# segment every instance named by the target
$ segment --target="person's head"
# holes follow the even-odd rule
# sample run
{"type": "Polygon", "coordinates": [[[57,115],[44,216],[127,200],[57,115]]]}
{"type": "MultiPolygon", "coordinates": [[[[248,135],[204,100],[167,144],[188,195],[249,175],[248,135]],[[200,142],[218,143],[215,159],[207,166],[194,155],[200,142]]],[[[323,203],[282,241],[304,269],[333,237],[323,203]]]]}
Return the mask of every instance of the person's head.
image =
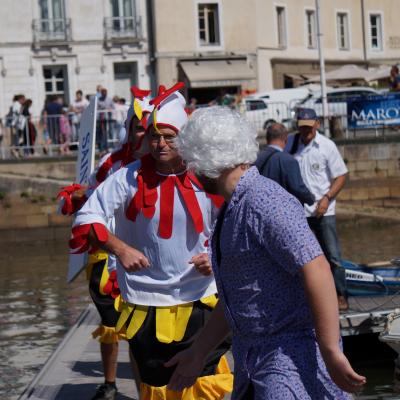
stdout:
{"type": "Polygon", "coordinates": [[[256,159],[258,151],[257,132],[240,114],[226,107],[213,106],[208,108],[198,109],[194,112],[176,139],[176,147],[190,170],[194,172],[203,185],[205,190],[211,193],[218,193],[217,183],[220,177],[239,167],[247,166],[253,163],[256,159]]]}
{"type": "Polygon", "coordinates": [[[101,92],[102,86],[103,85],[99,84],[96,86],[96,92],[99,93],[101,92]]]}
{"type": "MultiPolygon", "coordinates": [[[[135,148],[136,156],[140,156],[148,152],[147,144],[142,143],[144,137],[146,125],[147,117],[154,108],[149,104],[150,100],[149,96],[151,92],[147,90],[143,90],[133,86],[131,90],[133,96],[133,100],[128,110],[127,117],[125,121],[124,126],[121,131],[120,141],[122,145],[127,142],[131,143],[133,150],[135,148]]],[[[123,97],[118,99],[119,104],[124,105],[126,101],[123,97]]]]}
{"type": "Polygon", "coordinates": [[[26,99],[23,104],[23,107],[27,109],[29,109],[32,105],[32,100],[30,99],[26,99]]]}
{"type": "Polygon", "coordinates": [[[24,104],[26,99],[25,95],[21,94],[19,95],[18,96],[18,102],[22,105],[24,104]]]}
{"type": "Polygon", "coordinates": [[[174,142],[180,131],[188,119],[185,109],[186,102],[184,97],[177,91],[184,86],[182,83],[178,83],[168,90],[164,86],[160,86],[159,95],[150,102],[154,107],[154,109],[147,119],[147,124],[146,133],[148,140],[150,152],[153,157],[159,165],[175,167],[182,164],[181,158],[176,149],[174,142]]]}
{"type": "Polygon", "coordinates": [[[145,128],[140,120],[135,116],[131,120],[129,127],[128,136],[128,142],[131,143],[132,149],[135,149],[137,156],[141,156],[148,152],[148,148],[147,144],[143,146],[143,140],[145,136],[145,128]]]}
{"type": "Polygon", "coordinates": [[[119,97],[115,95],[112,99],[115,104],[119,103],[119,97]]]}
{"type": "Polygon", "coordinates": [[[267,129],[266,136],[267,144],[270,145],[272,144],[277,145],[283,149],[286,146],[288,138],[288,132],[285,126],[279,123],[274,123],[270,125],[269,125],[267,129]]]}
{"type": "Polygon", "coordinates": [[[175,164],[180,163],[181,159],[179,154],[174,143],[177,136],[177,131],[170,127],[164,126],[159,126],[157,131],[153,124],[149,129],[147,133],[148,140],[150,153],[157,162],[164,164],[175,164]]]}
{"type": "Polygon", "coordinates": [[[82,90],[77,90],[76,93],[76,97],[77,101],[78,101],[82,100],[83,96],[83,94],[82,90]]]}
{"type": "Polygon", "coordinates": [[[100,91],[102,98],[106,98],[107,97],[107,93],[108,93],[106,88],[105,87],[101,87],[100,91]]]}
{"type": "Polygon", "coordinates": [[[390,73],[391,77],[394,77],[398,75],[399,73],[399,69],[397,65],[395,64],[393,65],[392,65],[390,73]]]}
{"type": "Polygon", "coordinates": [[[297,118],[297,122],[298,130],[300,134],[302,142],[306,145],[312,141],[316,135],[316,133],[320,125],[319,120],[316,113],[313,109],[308,108],[298,109],[297,118]]]}

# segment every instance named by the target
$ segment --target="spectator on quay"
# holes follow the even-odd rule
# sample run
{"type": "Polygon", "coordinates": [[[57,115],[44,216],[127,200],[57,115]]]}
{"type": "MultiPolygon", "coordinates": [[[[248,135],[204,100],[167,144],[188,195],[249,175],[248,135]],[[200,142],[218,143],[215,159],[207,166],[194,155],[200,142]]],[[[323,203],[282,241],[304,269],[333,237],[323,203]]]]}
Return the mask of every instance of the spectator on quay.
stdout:
{"type": "Polygon", "coordinates": [[[189,104],[186,108],[186,111],[189,116],[191,114],[196,110],[197,106],[197,99],[193,97],[193,98],[190,99],[190,103],[189,104]]]}
{"type": "Polygon", "coordinates": [[[71,139],[71,133],[72,135],[70,123],[68,116],[68,112],[66,108],[63,108],[59,119],[60,129],[61,142],[62,144],[60,147],[60,153],[63,154],[69,154],[71,153],[69,147],[70,147],[71,139]]]}
{"type": "Polygon", "coordinates": [[[60,123],[59,121],[63,106],[63,100],[61,96],[55,95],[49,97],[45,110],[46,122],[47,128],[51,139],[53,143],[59,143],[60,137],[60,123]]]}
{"type": "Polygon", "coordinates": [[[103,88],[101,84],[98,84],[96,87],[96,92],[95,96],[98,98],[102,97],[101,96],[101,92],[102,88],[103,88]]]}
{"type": "Polygon", "coordinates": [[[24,152],[27,156],[29,153],[33,155],[35,153],[34,148],[35,143],[37,135],[37,131],[31,119],[30,107],[32,106],[32,99],[27,99],[24,103],[22,107],[22,114],[25,118],[22,139],[23,137],[23,146],[25,146],[24,152]]]}
{"type": "Polygon", "coordinates": [[[294,196],[303,204],[312,205],[315,200],[314,196],[306,187],[301,176],[299,165],[295,158],[289,154],[283,151],[288,141],[288,132],[284,125],[278,123],[274,123],[267,128],[266,138],[267,140],[267,147],[264,151],[260,153],[255,164],[261,175],[271,179],[278,183],[287,191],[294,196]]]}
{"type": "Polygon", "coordinates": [[[113,116],[113,131],[112,138],[114,142],[118,142],[119,133],[127,117],[127,109],[125,103],[125,99],[115,96],[113,97],[114,109],[112,114],[113,116]]]}
{"type": "Polygon", "coordinates": [[[400,91],[400,80],[399,69],[397,65],[396,64],[391,67],[389,82],[390,84],[390,90],[393,91],[400,91]]]}
{"type": "Polygon", "coordinates": [[[315,197],[316,201],[311,205],[305,205],[305,213],[310,227],[315,234],[330,264],[336,287],[338,297],[339,309],[343,311],[348,309],[345,270],[342,266],[340,248],[336,228],[335,208],[336,204],[335,199],[343,187],[345,183],[348,170],[334,142],[318,132],[319,121],[314,109],[299,109],[297,120],[299,133],[292,135],[287,147],[289,153],[293,155],[300,165],[300,170],[304,183],[315,197]]]}
{"type": "Polygon", "coordinates": [[[97,109],[97,119],[96,140],[100,153],[102,154],[106,152],[108,147],[108,136],[112,134],[112,113],[114,109],[114,104],[112,98],[108,97],[106,88],[102,87],[101,90],[101,95],[98,100],[97,109]]]}
{"type": "Polygon", "coordinates": [[[40,120],[39,125],[41,129],[41,132],[43,144],[43,152],[46,156],[47,155],[49,151],[49,146],[51,145],[52,141],[50,137],[50,136],[47,123],[47,113],[46,109],[47,109],[48,100],[46,99],[43,106],[42,111],[41,109],[40,120]]]}
{"type": "Polygon", "coordinates": [[[1,118],[0,117],[0,148],[3,144],[4,137],[3,122],[1,118]]]}
{"type": "Polygon", "coordinates": [[[315,237],[309,228],[300,203],[276,183],[260,176],[256,168],[249,165],[255,160],[258,148],[256,131],[237,113],[226,108],[213,108],[196,110],[175,142],[183,159],[208,193],[223,195],[225,203],[218,216],[210,241],[211,263],[218,289],[219,302],[205,327],[196,337],[192,346],[174,357],[164,365],[176,368],[168,386],[172,390],[180,390],[191,385],[201,371],[209,353],[232,331],[232,349],[235,366],[233,399],[316,399],[349,400],[350,396],[344,391],[353,392],[361,389],[366,380],[354,371],[341,349],[339,318],[334,284],[328,263],[315,237]]]}
{"type": "Polygon", "coordinates": [[[75,95],[75,99],[72,103],[70,109],[70,111],[74,113],[72,117],[72,121],[74,129],[74,134],[76,138],[77,138],[79,131],[81,117],[84,110],[88,107],[89,103],[87,99],[83,97],[83,93],[82,90],[77,90],[75,95]]]}
{"type": "MultiPolygon", "coordinates": [[[[13,101],[7,114],[6,119],[6,127],[10,127],[10,139],[11,143],[15,148],[21,144],[20,140],[20,136],[21,130],[20,132],[19,126],[24,122],[24,118],[20,116],[22,116],[22,106],[25,101],[25,96],[22,94],[18,94],[13,97],[13,101]]],[[[13,149],[12,152],[15,157],[19,157],[19,152],[15,149],[13,149]]]]}

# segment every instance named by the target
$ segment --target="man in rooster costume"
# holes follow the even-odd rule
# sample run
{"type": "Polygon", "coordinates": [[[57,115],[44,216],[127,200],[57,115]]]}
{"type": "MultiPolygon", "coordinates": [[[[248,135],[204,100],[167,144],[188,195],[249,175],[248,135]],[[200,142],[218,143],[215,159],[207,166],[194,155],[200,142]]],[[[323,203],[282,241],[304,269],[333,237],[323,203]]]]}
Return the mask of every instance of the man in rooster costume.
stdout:
{"type": "Polygon", "coordinates": [[[166,386],[175,368],[166,368],[163,364],[179,351],[190,346],[195,335],[204,324],[217,302],[215,281],[212,275],[207,253],[208,238],[219,200],[206,194],[195,177],[188,172],[174,145],[174,140],[187,120],[184,97],[177,91],[184,86],[180,82],[170,89],[160,88],[158,96],[150,102],[155,108],[147,120],[146,137],[149,146],[150,154],[118,171],[98,187],[77,215],[70,245],[77,252],[101,248],[117,257],[117,276],[122,299],[119,305],[121,315],[116,327],[117,332],[125,332],[138,367],[140,376],[140,400],[201,399],[222,399],[232,388],[232,377],[224,355],[229,347],[228,341],[221,344],[209,358],[201,375],[191,387],[179,392],[169,391],[166,386]],[[107,221],[115,217],[115,236],[107,228],[107,221]]]}
{"type": "MultiPolygon", "coordinates": [[[[115,332],[115,327],[120,315],[114,306],[115,300],[120,295],[116,278],[116,264],[115,257],[103,251],[98,251],[89,255],[88,263],[86,269],[89,286],[90,295],[101,317],[101,324],[92,334],[93,338],[99,338],[105,381],[98,389],[92,400],[114,399],[117,393],[116,382],[116,372],[118,352],[118,341],[125,338],[124,332],[115,332]]],[[[121,131],[121,146],[101,159],[96,169],[89,178],[89,183],[87,187],[75,184],[65,188],[57,196],[63,200],[62,212],[66,215],[73,215],[80,209],[97,187],[116,171],[139,158],[148,151],[143,144],[146,119],[154,107],[148,103],[150,91],[140,89],[134,86],[130,89],[134,98],[128,113],[125,126],[121,131]]],[[[112,232],[114,229],[114,219],[110,219],[107,226],[112,232]]]]}

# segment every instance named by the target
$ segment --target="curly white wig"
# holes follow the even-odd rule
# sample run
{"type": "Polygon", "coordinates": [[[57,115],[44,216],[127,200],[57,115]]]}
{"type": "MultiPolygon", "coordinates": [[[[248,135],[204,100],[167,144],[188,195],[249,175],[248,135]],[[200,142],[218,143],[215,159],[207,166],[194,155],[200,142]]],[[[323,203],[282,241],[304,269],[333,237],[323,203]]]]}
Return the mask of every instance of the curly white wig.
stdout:
{"type": "Polygon", "coordinates": [[[258,151],[257,132],[240,114],[226,107],[214,106],[215,107],[202,108],[195,111],[184,126],[176,139],[176,145],[181,156],[188,164],[189,169],[199,174],[212,178],[217,178],[223,170],[235,167],[241,164],[253,163],[256,159],[258,151]]]}

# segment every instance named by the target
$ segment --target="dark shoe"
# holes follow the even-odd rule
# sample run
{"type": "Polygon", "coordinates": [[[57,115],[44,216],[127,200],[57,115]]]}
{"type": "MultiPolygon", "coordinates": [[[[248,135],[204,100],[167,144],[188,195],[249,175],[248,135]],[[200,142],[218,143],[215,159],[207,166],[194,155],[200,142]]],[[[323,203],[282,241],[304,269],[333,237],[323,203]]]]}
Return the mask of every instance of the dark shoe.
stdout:
{"type": "Polygon", "coordinates": [[[346,297],[342,296],[338,296],[338,303],[339,311],[347,311],[349,309],[349,305],[347,300],[346,297]]]}
{"type": "Polygon", "coordinates": [[[117,393],[117,389],[116,387],[106,383],[99,386],[94,397],[93,396],[91,400],[115,400],[116,398],[117,393]]]}

